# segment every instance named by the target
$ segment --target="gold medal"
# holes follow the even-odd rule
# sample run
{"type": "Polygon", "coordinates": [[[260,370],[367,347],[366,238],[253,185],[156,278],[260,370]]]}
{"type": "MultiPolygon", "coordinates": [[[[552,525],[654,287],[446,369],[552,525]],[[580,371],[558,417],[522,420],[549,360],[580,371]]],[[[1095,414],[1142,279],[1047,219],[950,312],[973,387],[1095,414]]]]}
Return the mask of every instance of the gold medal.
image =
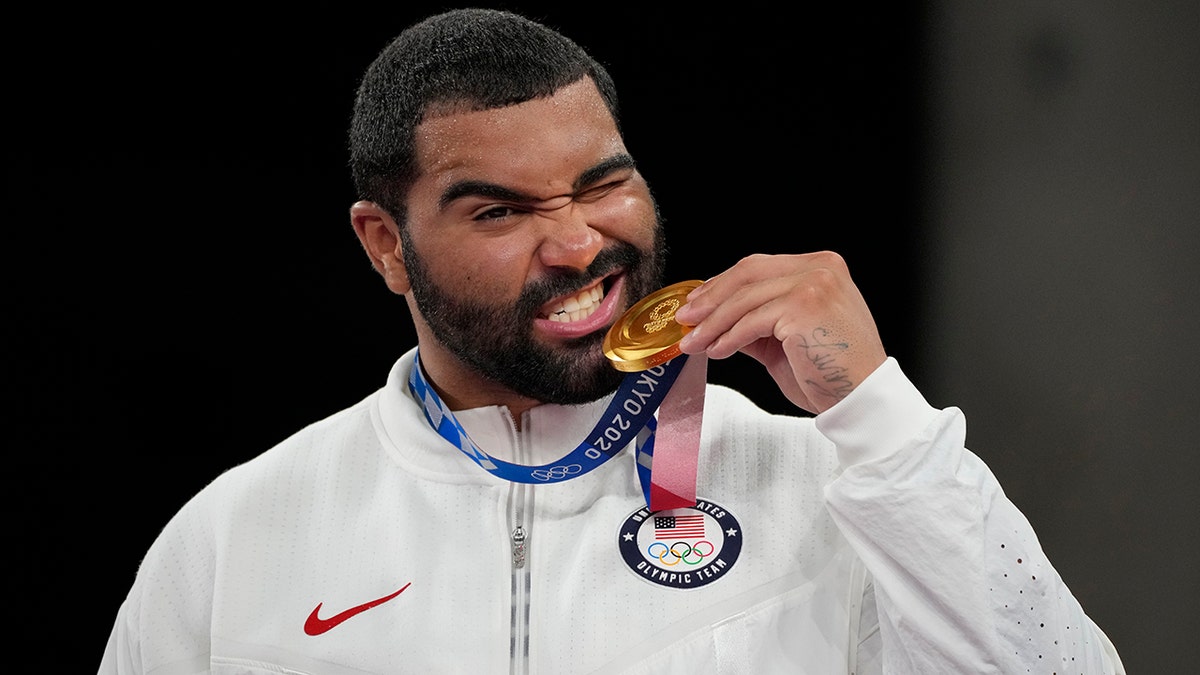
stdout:
{"type": "Polygon", "coordinates": [[[630,307],[608,331],[603,344],[603,350],[616,369],[625,372],[635,372],[645,370],[675,358],[681,353],[678,343],[691,328],[674,321],[675,312],[685,304],[688,293],[702,284],[702,281],[692,280],[677,283],[650,294],[630,307]]]}

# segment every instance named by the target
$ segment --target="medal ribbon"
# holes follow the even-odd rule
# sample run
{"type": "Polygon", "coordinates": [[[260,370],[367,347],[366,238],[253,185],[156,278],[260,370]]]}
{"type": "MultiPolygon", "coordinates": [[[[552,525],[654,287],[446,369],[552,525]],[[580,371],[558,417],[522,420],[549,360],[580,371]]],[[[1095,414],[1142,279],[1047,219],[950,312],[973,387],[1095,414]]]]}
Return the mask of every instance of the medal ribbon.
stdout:
{"type": "MultiPolygon", "coordinates": [[[[410,392],[422,405],[425,417],[435,431],[489,473],[509,481],[525,483],[554,483],[577,477],[596,468],[613,457],[636,438],[638,476],[648,504],[653,508],[652,500],[655,492],[650,479],[656,424],[654,416],[689,359],[684,355],[643,371],[629,373],[624,379],[597,424],[577,447],[555,462],[537,466],[522,465],[503,461],[490,456],[476,445],[459,422],[424,378],[417,353],[408,383],[410,392]]],[[[691,494],[694,505],[695,486],[693,457],[691,494]]],[[[673,481],[667,489],[679,490],[673,481]]]]}
{"type": "MultiPolygon", "coordinates": [[[[682,354],[679,343],[689,329],[674,320],[675,313],[687,300],[689,294],[704,283],[698,279],[675,283],[648,295],[632,305],[610,328],[603,343],[603,350],[616,369],[628,372],[638,372],[657,365],[687,358],[680,373],[658,409],[657,418],[661,438],[658,451],[647,471],[650,475],[647,502],[652,512],[696,505],[697,468],[706,382],[707,356],[699,354],[688,357],[682,354]]],[[[646,454],[639,454],[639,461],[646,458],[646,454]]],[[[643,467],[639,465],[640,480],[643,467]]]]}
{"type": "Polygon", "coordinates": [[[703,353],[690,356],[678,356],[669,363],[685,358],[688,359],[659,409],[658,420],[661,432],[657,449],[653,456],[650,491],[647,502],[652,511],[695,506],[696,502],[697,473],[708,360],[703,353]]]}

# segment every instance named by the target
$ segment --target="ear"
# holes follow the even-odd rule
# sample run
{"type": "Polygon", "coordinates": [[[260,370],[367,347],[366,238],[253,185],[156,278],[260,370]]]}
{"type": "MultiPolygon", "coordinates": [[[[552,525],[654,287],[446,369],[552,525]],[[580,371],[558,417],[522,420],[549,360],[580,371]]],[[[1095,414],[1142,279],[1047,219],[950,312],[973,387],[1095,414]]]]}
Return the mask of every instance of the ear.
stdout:
{"type": "Polygon", "coordinates": [[[394,292],[403,295],[410,289],[406,270],[403,261],[402,249],[398,226],[390,214],[373,202],[359,201],[350,208],[351,222],[356,234],[376,271],[380,273],[388,287],[394,292]]]}

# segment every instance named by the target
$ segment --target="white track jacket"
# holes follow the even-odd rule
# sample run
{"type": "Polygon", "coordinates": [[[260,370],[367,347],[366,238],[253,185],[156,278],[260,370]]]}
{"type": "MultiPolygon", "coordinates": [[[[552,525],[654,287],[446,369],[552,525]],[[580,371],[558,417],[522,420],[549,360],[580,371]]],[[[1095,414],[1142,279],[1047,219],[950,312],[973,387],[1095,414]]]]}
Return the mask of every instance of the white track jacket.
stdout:
{"type": "MultiPolygon", "coordinates": [[[[215,479],[174,516],[151,547],[117,616],[99,670],[103,675],[454,673],[838,674],[1124,673],[1114,647],[1084,612],[1045,556],[1031,527],[978,457],[964,448],[965,426],[960,410],[931,408],[891,358],[843,401],[815,418],[769,415],[729,388],[711,385],[706,390],[696,508],[649,513],[635,473],[633,449],[570,481],[540,485],[507,482],[488,473],[430,427],[406,385],[414,354],[410,351],[395,364],[384,388],[215,479]]],[[[498,459],[529,465],[549,464],[586,439],[607,401],[581,406],[543,406],[528,412],[518,433],[504,408],[485,408],[455,413],[477,445],[498,459]]]]}

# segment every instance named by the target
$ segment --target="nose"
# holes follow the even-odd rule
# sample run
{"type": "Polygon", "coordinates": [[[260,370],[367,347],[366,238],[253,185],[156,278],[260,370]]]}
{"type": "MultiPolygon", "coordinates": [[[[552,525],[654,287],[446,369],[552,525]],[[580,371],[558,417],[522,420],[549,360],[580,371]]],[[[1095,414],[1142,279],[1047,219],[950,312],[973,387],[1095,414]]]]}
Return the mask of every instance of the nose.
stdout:
{"type": "Polygon", "coordinates": [[[592,262],[603,246],[603,236],[589,224],[586,214],[587,207],[569,199],[565,204],[548,209],[539,210],[538,216],[543,225],[542,237],[538,250],[539,260],[543,266],[550,268],[567,268],[575,270],[583,270],[592,262]]]}

